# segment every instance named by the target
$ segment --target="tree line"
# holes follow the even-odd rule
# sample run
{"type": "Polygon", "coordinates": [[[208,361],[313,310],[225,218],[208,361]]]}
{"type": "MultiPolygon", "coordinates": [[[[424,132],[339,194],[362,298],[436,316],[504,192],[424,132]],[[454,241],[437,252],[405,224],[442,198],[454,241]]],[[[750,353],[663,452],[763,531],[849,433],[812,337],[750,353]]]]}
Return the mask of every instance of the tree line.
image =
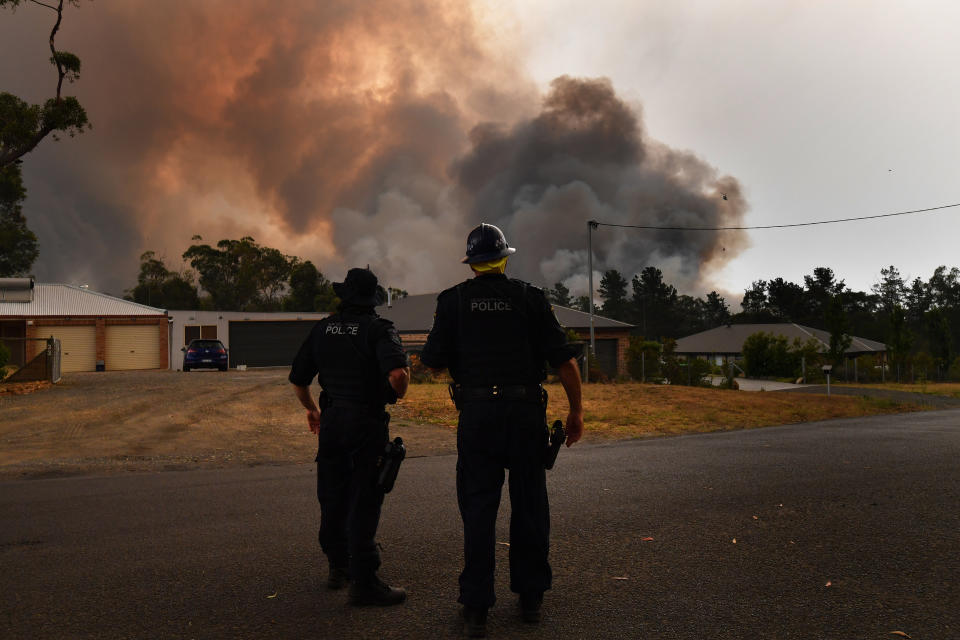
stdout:
{"type": "MultiPolygon", "coordinates": [[[[829,351],[832,360],[841,359],[853,335],[886,343],[891,368],[903,374],[920,370],[929,378],[943,379],[953,368],[960,378],[958,351],[960,344],[960,269],[939,266],[927,281],[918,277],[906,283],[896,266],[880,268],[879,280],[868,292],[851,290],[829,267],[817,267],[798,284],[781,278],[754,281],[744,292],[740,312],[731,313],[725,299],[714,291],[701,298],[678,294],[676,288],[664,281],[662,272],[654,267],[647,267],[629,281],[615,268],[604,272],[597,291],[602,302],[596,313],[635,325],[632,334],[661,343],[726,324],[771,323],[796,323],[828,331],[831,336],[829,351]]],[[[588,296],[572,298],[568,289],[560,282],[546,292],[553,303],[588,311],[588,296]]]]}
{"type": "MultiPolygon", "coordinates": [[[[287,255],[277,249],[260,245],[251,237],[219,240],[214,246],[203,242],[201,236],[193,236],[193,242],[181,256],[186,266],[179,271],[171,270],[155,252],[147,251],[141,255],[137,284],[125,292],[126,299],[150,306],[167,309],[201,309],[227,311],[283,311],[308,312],[336,310],[340,302],[333,289],[332,283],[311,261],[287,255]]],[[[408,294],[405,290],[390,288],[393,297],[402,298],[408,294]]]]}

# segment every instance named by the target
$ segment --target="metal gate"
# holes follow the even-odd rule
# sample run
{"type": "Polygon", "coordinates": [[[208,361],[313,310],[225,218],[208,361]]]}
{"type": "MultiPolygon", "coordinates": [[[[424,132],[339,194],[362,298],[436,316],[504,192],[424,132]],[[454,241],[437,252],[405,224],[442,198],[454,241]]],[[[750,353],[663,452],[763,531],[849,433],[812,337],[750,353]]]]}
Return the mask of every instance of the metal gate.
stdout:
{"type": "Polygon", "coordinates": [[[48,380],[53,383],[58,383],[61,379],[62,350],[60,340],[52,338],[5,338],[6,342],[21,341],[25,343],[32,342],[39,342],[46,343],[45,347],[33,358],[3,382],[20,382],[48,380]]]}

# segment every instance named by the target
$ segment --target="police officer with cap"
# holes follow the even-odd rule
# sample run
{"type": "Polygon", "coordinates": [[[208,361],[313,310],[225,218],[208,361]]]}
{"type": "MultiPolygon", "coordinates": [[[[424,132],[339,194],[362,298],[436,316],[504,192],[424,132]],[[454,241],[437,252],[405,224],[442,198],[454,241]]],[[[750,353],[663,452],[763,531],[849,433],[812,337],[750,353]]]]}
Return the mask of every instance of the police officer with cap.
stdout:
{"type": "Polygon", "coordinates": [[[384,493],[377,485],[378,476],[377,461],[387,445],[389,414],[384,411],[385,403],[393,403],[406,392],[409,380],[408,362],[397,332],[391,322],[376,315],[373,307],[383,303],[385,297],[375,275],[368,269],[349,269],[344,282],[332,285],[341,302],[337,313],[318,321],[296,355],[289,377],[297,397],[306,410],[310,431],[318,435],[317,494],[321,508],[319,543],[329,562],[328,588],[337,590],[349,585],[349,602],[355,605],[392,605],[402,603],[407,595],[403,589],[388,586],[377,575],[380,557],[375,539],[384,493]],[[311,396],[309,388],[315,375],[323,390],[318,407],[311,396]]]}
{"type": "Polygon", "coordinates": [[[546,424],[546,393],[541,384],[546,376],[546,362],[557,369],[570,406],[566,426],[568,447],[580,439],[583,429],[580,377],[575,355],[542,290],[504,274],[508,256],[514,253],[499,227],[482,223],[469,234],[465,262],[476,276],[439,294],[434,323],[422,353],[422,363],[434,369],[448,368],[454,383],[450,388],[460,413],[458,428],[457,496],[464,527],[465,564],[459,580],[466,634],[471,637],[485,637],[487,611],[494,603],[495,528],[505,470],[509,468],[509,488],[512,508],[509,555],[511,591],[518,593],[522,619],[531,623],[539,623],[544,592],[551,587],[552,574],[548,559],[549,535],[549,511],[543,454],[547,445],[546,424]]]}

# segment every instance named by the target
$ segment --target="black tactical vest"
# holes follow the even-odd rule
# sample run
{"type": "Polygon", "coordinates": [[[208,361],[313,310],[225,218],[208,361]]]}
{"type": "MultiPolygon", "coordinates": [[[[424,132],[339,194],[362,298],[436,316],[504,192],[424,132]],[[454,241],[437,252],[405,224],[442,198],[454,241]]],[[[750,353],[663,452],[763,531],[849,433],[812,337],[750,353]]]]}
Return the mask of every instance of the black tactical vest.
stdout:
{"type": "Polygon", "coordinates": [[[371,332],[378,318],[372,314],[337,313],[320,321],[314,346],[314,358],[319,367],[319,379],[324,389],[334,402],[339,401],[382,407],[384,403],[383,392],[384,382],[375,353],[371,332]]]}
{"type": "Polygon", "coordinates": [[[527,286],[523,281],[478,277],[456,286],[458,298],[458,323],[455,378],[460,384],[475,385],[536,384],[543,380],[543,364],[536,360],[533,353],[532,329],[527,310],[527,286]]]}

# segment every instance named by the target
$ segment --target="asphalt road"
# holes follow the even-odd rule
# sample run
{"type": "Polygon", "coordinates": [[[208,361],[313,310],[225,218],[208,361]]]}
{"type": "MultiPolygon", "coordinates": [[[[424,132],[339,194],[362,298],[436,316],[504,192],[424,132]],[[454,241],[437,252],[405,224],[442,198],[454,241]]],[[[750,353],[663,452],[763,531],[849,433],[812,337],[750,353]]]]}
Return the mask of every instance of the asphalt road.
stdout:
{"type": "MultiPolygon", "coordinates": [[[[588,446],[565,449],[549,477],[553,516],[554,589],[546,595],[544,622],[538,627],[523,626],[507,585],[505,545],[499,545],[498,604],[490,613],[490,637],[548,638],[805,639],[897,638],[889,632],[900,631],[917,640],[948,640],[960,637],[960,467],[960,409],[588,446]]],[[[461,537],[453,484],[455,457],[408,458],[394,492],[388,496],[380,537],[384,550],[383,577],[410,589],[406,606],[378,610],[350,608],[343,592],[327,592],[315,533],[317,514],[312,465],[102,477],[23,480],[0,485],[0,638],[418,638],[455,637],[461,628],[455,601],[461,537]]],[[[506,513],[500,525],[506,543],[506,513]]]]}

